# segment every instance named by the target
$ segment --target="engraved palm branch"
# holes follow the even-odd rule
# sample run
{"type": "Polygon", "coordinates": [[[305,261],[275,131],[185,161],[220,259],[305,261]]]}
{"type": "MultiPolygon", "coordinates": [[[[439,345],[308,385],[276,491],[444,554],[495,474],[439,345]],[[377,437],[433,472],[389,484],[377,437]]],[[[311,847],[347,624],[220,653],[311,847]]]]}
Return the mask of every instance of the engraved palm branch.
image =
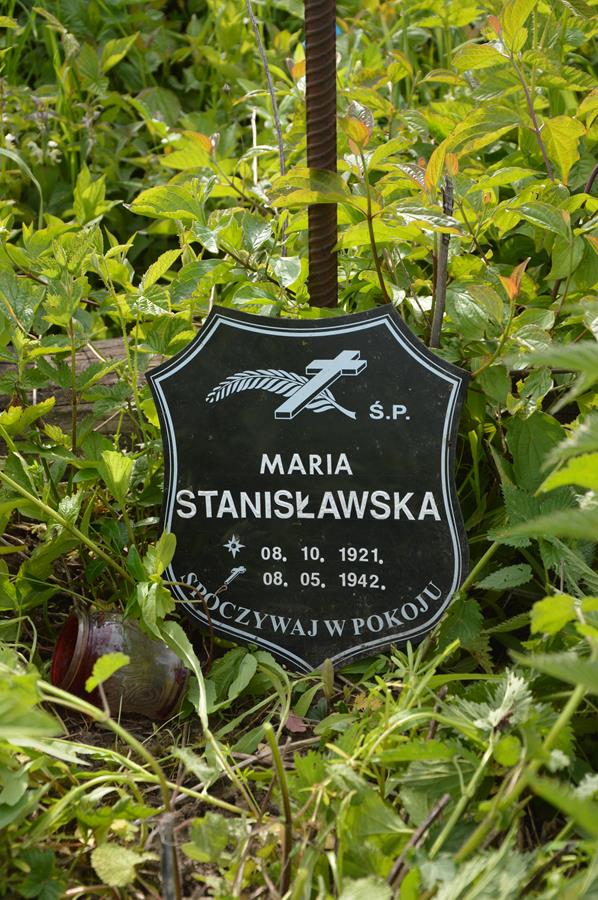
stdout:
{"type": "MultiPolygon", "coordinates": [[[[205,399],[209,403],[215,403],[237,392],[259,389],[266,390],[285,397],[290,397],[310,380],[305,376],[283,370],[265,369],[259,370],[248,370],[229,376],[210,391],[205,399]]],[[[347,409],[338,403],[329,388],[325,388],[307,404],[306,408],[318,413],[334,409],[355,420],[356,413],[347,409]]]]}

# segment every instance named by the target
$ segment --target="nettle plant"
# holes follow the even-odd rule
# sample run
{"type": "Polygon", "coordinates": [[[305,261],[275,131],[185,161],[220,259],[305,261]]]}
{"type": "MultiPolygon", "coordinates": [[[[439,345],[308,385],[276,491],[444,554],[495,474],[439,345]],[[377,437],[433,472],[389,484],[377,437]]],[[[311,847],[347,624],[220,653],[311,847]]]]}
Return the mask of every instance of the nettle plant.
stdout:
{"type": "MultiPolygon", "coordinates": [[[[432,1],[338,3],[339,162],[337,175],[305,170],[304,71],[300,4],[265,3],[259,24],[277,99],[279,135],[250,20],[238,4],[189,3],[190,19],[172,4],[127,5],[75,0],[24,16],[13,2],[0,22],[3,44],[1,83],[0,393],[7,401],[0,415],[0,607],[3,612],[0,693],[0,818],[6,843],[0,894],[49,897],[94,881],[150,896],[160,848],[165,896],[181,889],[171,848],[183,835],[172,827],[180,796],[202,806],[182,846],[194,874],[219,897],[273,885],[292,896],[473,897],[561,894],[565,880],[580,897],[596,883],[596,759],[591,744],[598,680],[598,580],[594,567],[598,516],[598,383],[595,161],[598,103],[592,72],[595,5],[578,0],[470,4],[432,1]],[[156,413],[142,376],[154,359],[175,354],[193,338],[213,302],[261,315],[309,318],[349,313],[392,301],[419,338],[473,374],[458,446],[457,479],[472,551],[473,567],[444,622],[421,646],[309,677],[293,679],[265,653],[224,646],[208,672],[176,620],[176,608],[162,575],[173,551],[171,538],[157,535],[163,466],[156,413]],[[56,632],[72,601],[122,609],[177,651],[193,674],[183,716],[147,747],[109,714],[52,688],[42,676],[56,632]],[[331,311],[310,308],[306,285],[306,206],[315,202],[339,205],[340,307],[331,311]],[[40,704],[82,712],[109,728],[120,744],[101,749],[57,738],[62,726],[40,704]],[[288,737],[297,752],[289,772],[278,748],[288,737]],[[99,341],[121,340],[116,358],[99,341]],[[186,719],[189,741],[176,729],[186,719]],[[280,137],[287,171],[281,175],[280,137]]],[[[93,675],[99,684],[124,660],[111,659],[93,675]]]]}

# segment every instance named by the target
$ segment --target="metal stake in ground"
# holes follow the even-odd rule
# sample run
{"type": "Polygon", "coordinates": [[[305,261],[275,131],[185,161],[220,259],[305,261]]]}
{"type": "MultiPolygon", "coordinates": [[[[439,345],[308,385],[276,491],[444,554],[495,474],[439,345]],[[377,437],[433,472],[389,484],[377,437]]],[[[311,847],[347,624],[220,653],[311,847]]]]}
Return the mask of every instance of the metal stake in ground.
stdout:
{"type": "MultiPolygon", "coordinates": [[[[306,78],[307,154],[308,167],[335,172],[337,159],[336,132],[336,0],[305,0],[306,78]]],[[[336,306],[338,294],[337,257],[333,249],[337,240],[337,207],[333,204],[319,204],[308,207],[309,243],[309,267],[308,286],[312,305],[320,307],[336,306]]]]}

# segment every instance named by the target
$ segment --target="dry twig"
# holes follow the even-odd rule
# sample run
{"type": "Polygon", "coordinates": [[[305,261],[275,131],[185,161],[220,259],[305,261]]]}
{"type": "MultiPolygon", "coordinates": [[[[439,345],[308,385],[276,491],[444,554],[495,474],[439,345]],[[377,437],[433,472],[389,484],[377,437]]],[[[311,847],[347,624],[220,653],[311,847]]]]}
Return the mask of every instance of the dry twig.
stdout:
{"type": "Polygon", "coordinates": [[[427,832],[431,826],[441,814],[450,800],[450,794],[444,794],[433,808],[428,816],[416,830],[406,844],[401,853],[393,865],[387,879],[388,884],[396,890],[400,885],[410,868],[406,861],[407,855],[410,850],[420,846],[427,832]]]}

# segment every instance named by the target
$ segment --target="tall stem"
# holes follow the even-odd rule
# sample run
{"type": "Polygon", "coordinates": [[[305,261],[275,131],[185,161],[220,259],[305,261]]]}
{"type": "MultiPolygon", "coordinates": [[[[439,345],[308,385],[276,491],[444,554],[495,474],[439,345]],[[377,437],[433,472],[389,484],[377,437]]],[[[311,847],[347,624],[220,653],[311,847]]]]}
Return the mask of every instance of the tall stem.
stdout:
{"type": "Polygon", "coordinates": [[[77,429],[78,407],[78,400],[76,378],[76,351],[73,321],[71,318],[68,328],[70,343],[71,365],[71,447],[73,455],[77,452],[77,429]]]}
{"type": "Polygon", "coordinates": [[[491,366],[494,361],[499,357],[504,346],[509,336],[514,317],[515,309],[515,297],[510,298],[509,316],[504,330],[500,338],[497,346],[495,350],[487,360],[477,369],[472,374],[473,378],[477,377],[484,371],[491,366]]]}
{"type": "Polygon", "coordinates": [[[97,544],[89,538],[74,525],[66,519],[56,510],[46,504],[7,475],[4,471],[0,471],[0,480],[42,511],[49,518],[57,523],[76,538],[95,554],[104,560],[107,564],[113,568],[129,583],[134,583],[132,577],[128,571],[122,567],[97,544]]]}
{"type": "Polygon", "coordinates": [[[367,222],[372,254],[381,290],[385,303],[390,303],[391,301],[384,281],[381,262],[377,247],[374,230],[373,222],[371,188],[369,181],[366,161],[363,152],[360,151],[361,162],[362,166],[364,183],[366,192],[367,208],[367,222]]]}
{"type": "MultiPolygon", "coordinates": [[[[436,271],[434,303],[430,339],[430,348],[436,348],[440,347],[440,338],[446,302],[446,294],[448,275],[448,258],[450,235],[443,232],[440,236],[436,271]]],[[[445,180],[445,186],[442,191],[443,201],[443,210],[446,215],[452,215],[454,207],[452,183],[448,175],[445,180]]]]}
{"type": "MultiPolygon", "coordinates": [[[[248,14],[256,40],[267,82],[271,102],[275,131],[277,139],[279,160],[279,169],[281,177],[285,174],[286,170],[282,132],[275,90],[264,46],[256,19],[254,15],[250,0],[245,0],[248,14]]],[[[283,224],[281,230],[281,256],[287,256],[286,241],[286,224],[283,224]]],[[[254,184],[257,184],[257,156],[254,156],[253,161],[254,184]]],[[[255,109],[252,115],[252,126],[255,127],[255,109]]],[[[255,130],[254,132],[254,143],[255,141],[255,130]]]]}
{"type": "Polygon", "coordinates": [[[281,794],[284,816],[284,838],[282,851],[283,857],[282,861],[280,890],[282,895],[286,894],[290,886],[291,876],[290,854],[292,843],[292,815],[288,785],[280,752],[271,724],[267,722],[264,726],[265,735],[271,750],[273,761],[275,766],[281,794]]]}
{"type": "Polygon", "coordinates": [[[534,108],[533,100],[526,82],[523,73],[515,60],[514,55],[511,55],[511,61],[515,72],[524,92],[528,109],[533,126],[537,141],[543,157],[547,174],[550,180],[554,182],[554,171],[548,157],[544,143],[541,134],[541,130],[534,108]]]}
{"type": "Polygon", "coordinates": [[[284,175],[286,170],[282,132],[275,90],[264,45],[262,40],[257,21],[254,15],[250,0],[245,0],[247,12],[250,20],[255,37],[267,82],[270,99],[271,103],[279,156],[279,166],[280,174],[284,175]]]}
{"type": "Polygon", "coordinates": [[[598,163],[596,163],[593,168],[590,174],[584,187],[584,192],[588,194],[591,192],[593,185],[595,180],[598,175],[598,163]]]}
{"type": "Polygon", "coordinates": [[[459,590],[463,592],[467,591],[475,582],[479,574],[493,556],[500,546],[500,542],[493,542],[473,568],[470,573],[464,581],[459,590]]]}
{"type": "Polygon", "coordinates": [[[494,743],[492,739],[481,760],[468,785],[462,793],[460,798],[443,828],[430,850],[428,855],[431,860],[437,854],[444,844],[455,826],[463,814],[467,806],[474,795],[481,780],[492,755],[494,747],[494,743]]]}

